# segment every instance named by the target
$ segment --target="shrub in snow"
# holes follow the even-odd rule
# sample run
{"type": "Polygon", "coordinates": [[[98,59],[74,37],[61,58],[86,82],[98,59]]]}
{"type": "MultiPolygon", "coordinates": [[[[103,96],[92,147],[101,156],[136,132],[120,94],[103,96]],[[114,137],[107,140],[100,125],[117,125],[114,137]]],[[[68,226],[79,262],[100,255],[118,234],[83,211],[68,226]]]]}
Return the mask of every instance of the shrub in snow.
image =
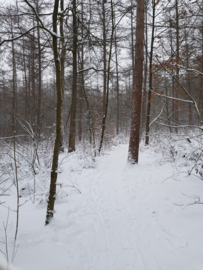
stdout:
{"type": "Polygon", "coordinates": [[[164,157],[164,160],[174,162],[177,169],[179,168],[183,169],[189,174],[195,174],[203,180],[203,134],[198,130],[193,131],[195,132],[174,134],[166,133],[162,134],[158,133],[159,134],[154,134],[153,138],[153,142],[152,144],[156,151],[161,152],[164,157]]]}

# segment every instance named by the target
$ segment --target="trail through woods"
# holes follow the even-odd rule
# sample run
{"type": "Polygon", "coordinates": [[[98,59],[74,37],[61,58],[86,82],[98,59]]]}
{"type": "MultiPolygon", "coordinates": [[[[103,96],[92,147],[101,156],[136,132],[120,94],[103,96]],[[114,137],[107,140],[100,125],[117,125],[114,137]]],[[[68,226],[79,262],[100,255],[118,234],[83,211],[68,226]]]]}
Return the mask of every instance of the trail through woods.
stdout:
{"type": "MultiPolygon", "coordinates": [[[[90,168],[73,153],[64,159],[58,181],[63,187],[58,194],[59,198],[55,208],[56,212],[53,220],[49,226],[44,226],[46,206],[38,200],[33,205],[30,201],[23,205],[20,212],[19,234],[18,239],[19,249],[16,256],[15,265],[22,270],[57,270],[166,270],[203,270],[203,205],[188,205],[195,200],[195,195],[203,199],[202,181],[192,176],[188,177],[184,174],[177,175],[165,180],[177,172],[173,163],[165,160],[161,155],[148,148],[143,148],[140,154],[140,164],[135,166],[127,164],[128,145],[120,145],[107,152],[96,160],[95,168],[90,168]]],[[[8,233],[10,249],[14,223],[11,219],[15,217],[11,213],[8,233]]],[[[14,195],[6,198],[12,207],[14,204],[14,195]]],[[[1,209],[1,223],[7,212],[1,209]]],[[[29,197],[23,196],[21,203],[29,197]]]]}

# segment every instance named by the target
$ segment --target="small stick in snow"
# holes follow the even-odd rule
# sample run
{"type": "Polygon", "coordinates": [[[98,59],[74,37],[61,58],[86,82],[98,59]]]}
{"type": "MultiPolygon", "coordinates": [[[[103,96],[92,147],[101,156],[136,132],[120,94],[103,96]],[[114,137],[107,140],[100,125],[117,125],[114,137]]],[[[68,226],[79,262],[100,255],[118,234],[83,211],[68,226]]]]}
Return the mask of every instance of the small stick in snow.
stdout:
{"type": "Polygon", "coordinates": [[[177,206],[182,206],[186,207],[192,205],[199,204],[203,204],[203,202],[201,202],[200,196],[195,195],[191,196],[187,195],[182,192],[181,193],[182,195],[188,197],[189,199],[193,199],[194,201],[190,203],[185,204],[181,203],[180,204],[176,203],[173,204],[177,206]]]}

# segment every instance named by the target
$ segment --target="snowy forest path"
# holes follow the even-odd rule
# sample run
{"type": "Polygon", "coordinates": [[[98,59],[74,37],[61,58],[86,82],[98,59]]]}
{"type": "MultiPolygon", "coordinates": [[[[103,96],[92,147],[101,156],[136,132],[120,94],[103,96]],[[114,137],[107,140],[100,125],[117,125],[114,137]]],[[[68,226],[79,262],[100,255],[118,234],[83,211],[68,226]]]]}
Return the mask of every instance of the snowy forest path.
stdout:
{"type": "MultiPolygon", "coordinates": [[[[88,159],[81,158],[81,154],[74,153],[61,155],[60,171],[57,184],[57,194],[54,218],[49,226],[44,226],[44,222],[46,210],[46,203],[41,203],[42,197],[34,204],[30,201],[25,204],[20,212],[20,223],[18,240],[19,248],[16,258],[15,263],[21,270],[53,270],[57,269],[66,270],[179,270],[202,270],[203,260],[202,254],[203,246],[203,234],[202,229],[203,225],[202,204],[188,207],[178,207],[177,203],[186,204],[192,200],[183,193],[189,196],[198,195],[203,197],[202,182],[195,178],[182,175],[170,178],[177,169],[159,153],[157,153],[151,148],[141,147],[139,165],[132,165],[127,163],[128,145],[119,145],[95,159],[94,167],[88,159]]],[[[20,201],[27,200],[27,197],[22,197],[20,201]]],[[[13,242],[9,240],[10,250],[13,242]]]]}
{"type": "Polygon", "coordinates": [[[110,254],[111,265],[107,269],[134,269],[160,269],[153,255],[147,250],[150,245],[151,237],[147,240],[142,237],[147,234],[153,235],[154,223],[154,217],[155,209],[150,207],[152,198],[159,183],[154,176],[158,174],[154,170],[154,162],[148,162],[147,156],[141,157],[141,161],[139,165],[134,166],[127,164],[126,158],[127,154],[127,146],[120,146],[105,157],[104,161],[98,165],[98,172],[91,189],[91,195],[101,218],[107,244],[107,247],[110,254]],[[146,260],[146,255],[149,258],[146,260]]]}

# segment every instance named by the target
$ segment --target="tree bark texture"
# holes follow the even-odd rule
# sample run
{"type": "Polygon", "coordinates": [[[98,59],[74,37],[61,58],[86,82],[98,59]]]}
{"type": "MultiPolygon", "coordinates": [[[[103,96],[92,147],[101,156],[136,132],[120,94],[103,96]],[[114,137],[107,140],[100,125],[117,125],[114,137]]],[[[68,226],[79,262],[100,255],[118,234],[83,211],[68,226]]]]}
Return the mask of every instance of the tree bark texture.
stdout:
{"type": "Polygon", "coordinates": [[[138,163],[139,141],[140,126],[141,112],[142,87],[143,75],[143,53],[144,31],[144,0],[138,0],[137,3],[137,15],[136,22],[137,20],[136,29],[136,33],[135,56],[135,62],[133,86],[133,100],[131,116],[131,127],[130,134],[129,153],[128,158],[129,162],[133,164],[138,163]]]}

